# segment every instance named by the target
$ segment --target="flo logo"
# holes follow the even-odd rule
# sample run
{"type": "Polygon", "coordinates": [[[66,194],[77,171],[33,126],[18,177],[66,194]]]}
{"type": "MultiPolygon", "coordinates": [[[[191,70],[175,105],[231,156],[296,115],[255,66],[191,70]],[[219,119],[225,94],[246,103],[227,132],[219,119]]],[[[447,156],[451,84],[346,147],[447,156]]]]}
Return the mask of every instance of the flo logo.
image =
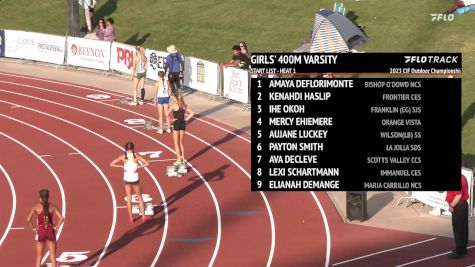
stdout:
{"type": "Polygon", "coordinates": [[[453,15],[455,14],[430,14],[432,18],[431,21],[453,21],[455,16],[453,15]]]}
{"type": "Polygon", "coordinates": [[[78,51],[77,45],[73,44],[72,43],[71,49],[71,53],[74,55],[76,55],[78,51]]]}

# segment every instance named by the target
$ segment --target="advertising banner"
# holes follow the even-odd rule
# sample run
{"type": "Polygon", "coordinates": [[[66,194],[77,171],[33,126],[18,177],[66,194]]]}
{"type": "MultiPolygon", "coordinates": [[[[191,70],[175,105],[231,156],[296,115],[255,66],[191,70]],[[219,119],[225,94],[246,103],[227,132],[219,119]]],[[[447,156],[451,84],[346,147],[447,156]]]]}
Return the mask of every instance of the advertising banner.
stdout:
{"type": "Polygon", "coordinates": [[[120,43],[116,42],[112,42],[111,49],[111,54],[110,69],[112,69],[123,73],[132,74],[133,68],[133,63],[135,52],[135,47],[133,46],[120,43]]]}
{"type": "MultiPolygon", "coordinates": [[[[446,201],[446,191],[440,191],[442,192],[434,191],[413,191],[412,196],[417,200],[432,207],[438,208],[444,210],[449,210],[449,205],[446,201]]],[[[467,168],[462,168],[461,172],[467,180],[469,191],[469,200],[473,201],[473,171],[467,168]]]]}
{"type": "Polygon", "coordinates": [[[243,103],[249,103],[249,73],[248,71],[236,68],[227,67],[223,69],[223,93],[224,97],[243,103]]]}
{"type": "Polygon", "coordinates": [[[104,70],[108,70],[111,56],[111,43],[109,42],[73,37],[68,37],[67,42],[67,64],[95,69],[104,70]]]}
{"type": "Polygon", "coordinates": [[[146,77],[153,80],[158,80],[158,71],[165,71],[166,56],[169,54],[166,52],[149,49],[147,48],[145,52],[148,62],[147,75],[146,77]]]}
{"type": "Polygon", "coordinates": [[[4,30],[5,47],[4,56],[6,57],[26,59],[56,64],[63,64],[64,62],[66,38],[64,37],[46,34],[22,31],[4,30]]]}
{"type": "Polygon", "coordinates": [[[193,89],[215,95],[218,93],[219,75],[219,65],[213,62],[197,58],[191,57],[187,57],[185,60],[184,79],[184,85],[193,89]]]}
{"type": "Polygon", "coordinates": [[[4,57],[5,55],[5,32],[4,30],[0,30],[0,57],[4,57]]]}

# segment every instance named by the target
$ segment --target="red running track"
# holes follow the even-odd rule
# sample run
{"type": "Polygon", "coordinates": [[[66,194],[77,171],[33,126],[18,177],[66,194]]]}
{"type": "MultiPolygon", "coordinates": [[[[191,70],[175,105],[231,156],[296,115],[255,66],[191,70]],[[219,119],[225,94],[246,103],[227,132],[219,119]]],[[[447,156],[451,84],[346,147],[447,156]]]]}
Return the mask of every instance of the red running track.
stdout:
{"type": "Polygon", "coordinates": [[[68,257],[62,259],[73,265],[129,266],[354,266],[467,266],[475,263],[474,250],[464,260],[450,261],[442,253],[449,252],[453,245],[453,239],[344,224],[325,193],[283,192],[262,193],[250,191],[249,175],[250,167],[250,136],[242,131],[237,130],[205,117],[200,117],[189,124],[185,141],[187,158],[195,169],[180,179],[166,177],[165,168],[173,162],[174,154],[171,136],[142,130],[143,120],[157,117],[153,105],[133,107],[118,104],[116,100],[121,94],[100,89],[0,72],[0,134],[0,144],[9,148],[9,155],[1,154],[0,163],[11,178],[16,194],[16,209],[12,226],[19,229],[9,229],[10,208],[13,204],[11,191],[4,173],[0,172],[0,200],[8,209],[0,217],[0,237],[5,232],[5,241],[0,248],[1,265],[31,266],[34,255],[34,244],[32,233],[24,222],[25,215],[37,199],[36,192],[44,186],[53,191],[52,199],[62,208],[59,186],[45,165],[28,150],[11,139],[17,140],[39,155],[50,155],[42,158],[53,170],[64,188],[66,220],[58,242],[58,256],[64,253],[79,252],[82,258],[68,257]],[[151,195],[152,203],[158,205],[153,221],[145,224],[137,222],[131,225],[127,222],[123,188],[119,171],[108,166],[109,162],[121,152],[121,146],[130,140],[134,141],[139,152],[156,152],[145,154],[152,162],[148,171],[140,172],[144,193],[151,195]],[[93,99],[90,95],[107,95],[107,99],[93,99]]]}

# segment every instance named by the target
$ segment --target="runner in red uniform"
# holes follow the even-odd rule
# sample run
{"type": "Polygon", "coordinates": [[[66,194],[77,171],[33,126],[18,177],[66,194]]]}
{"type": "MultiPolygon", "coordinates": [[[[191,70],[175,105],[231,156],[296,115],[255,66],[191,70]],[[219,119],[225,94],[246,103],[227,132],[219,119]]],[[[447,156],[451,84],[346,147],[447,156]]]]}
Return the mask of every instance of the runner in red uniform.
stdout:
{"type": "Polygon", "coordinates": [[[31,225],[35,233],[36,247],[36,260],[35,267],[41,267],[41,259],[44,253],[45,243],[48,247],[50,254],[50,258],[52,267],[57,267],[56,260],[56,238],[55,234],[61,224],[63,223],[64,219],[56,206],[48,202],[49,196],[49,192],[46,188],[39,191],[40,199],[40,203],[33,206],[27,218],[27,220],[31,225]],[[31,219],[36,212],[37,217],[37,221],[36,228],[31,221],[31,219]],[[58,224],[54,226],[53,219],[53,213],[59,218],[58,224]]]}

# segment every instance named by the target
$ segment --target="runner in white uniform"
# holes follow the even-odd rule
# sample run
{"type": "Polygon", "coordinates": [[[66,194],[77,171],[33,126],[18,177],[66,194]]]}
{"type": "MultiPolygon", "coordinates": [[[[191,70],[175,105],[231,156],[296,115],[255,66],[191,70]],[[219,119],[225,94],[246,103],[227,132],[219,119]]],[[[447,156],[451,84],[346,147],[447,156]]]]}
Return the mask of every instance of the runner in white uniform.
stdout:
{"type": "Polygon", "coordinates": [[[138,168],[138,164],[134,157],[134,154],[132,153],[127,152],[127,160],[124,164],[124,182],[127,184],[135,184],[135,185],[139,183],[139,179],[137,170],[138,168]]]}
{"type": "Polygon", "coordinates": [[[110,166],[115,167],[122,168],[124,173],[123,175],[124,185],[127,197],[127,208],[129,215],[129,222],[134,224],[134,219],[132,213],[132,204],[131,206],[132,194],[131,192],[133,188],[138,200],[143,222],[150,221],[152,217],[145,216],[144,208],[144,204],[142,196],[142,190],[139,179],[138,173],[138,169],[145,167],[149,165],[147,161],[140,156],[135,154],[134,149],[134,145],[132,142],[128,142],[125,146],[125,153],[121,155],[113,161],[111,162],[110,166]],[[123,165],[117,164],[122,161],[123,165]],[[140,166],[139,162],[143,163],[140,166]]]}

